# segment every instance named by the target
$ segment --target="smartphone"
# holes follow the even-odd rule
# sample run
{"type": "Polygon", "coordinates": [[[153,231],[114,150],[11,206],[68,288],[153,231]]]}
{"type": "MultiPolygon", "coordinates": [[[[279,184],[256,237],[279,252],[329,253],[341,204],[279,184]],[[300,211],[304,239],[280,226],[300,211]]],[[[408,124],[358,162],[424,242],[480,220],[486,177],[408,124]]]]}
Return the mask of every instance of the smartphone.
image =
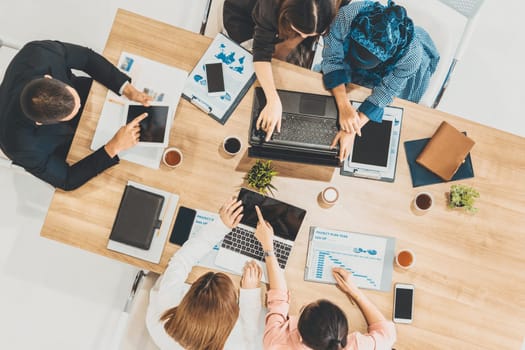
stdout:
{"type": "Polygon", "coordinates": [[[224,78],[223,69],[223,65],[219,61],[215,63],[209,63],[205,64],[206,78],[207,82],[208,94],[213,96],[215,95],[219,95],[225,92],[224,78]]]}
{"type": "Polygon", "coordinates": [[[176,244],[182,246],[186,241],[189,237],[194,220],[197,212],[193,209],[181,206],[179,209],[175,222],[173,226],[171,234],[169,239],[170,243],[176,244]]]}
{"type": "Polygon", "coordinates": [[[414,286],[410,284],[401,284],[399,283],[395,285],[394,298],[393,321],[397,323],[412,323],[413,316],[414,296],[414,286]]]}

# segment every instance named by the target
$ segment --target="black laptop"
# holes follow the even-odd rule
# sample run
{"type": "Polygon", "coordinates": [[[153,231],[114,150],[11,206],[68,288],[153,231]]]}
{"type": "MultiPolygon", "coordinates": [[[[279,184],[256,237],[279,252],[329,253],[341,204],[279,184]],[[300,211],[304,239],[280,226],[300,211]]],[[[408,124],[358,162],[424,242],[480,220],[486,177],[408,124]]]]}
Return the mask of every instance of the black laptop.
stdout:
{"type": "Polygon", "coordinates": [[[338,131],[338,113],[334,98],[329,96],[282,90],[277,90],[283,107],[281,126],[281,133],[274,132],[270,140],[265,142],[266,133],[261,130],[256,130],[256,122],[260,113],[266,104],[266,99],[262,88],[258,87],[255,90],[249,139],[250,146],[248,155],[252,157],[272,159],[338,167],[342,165],[338,158],[339,146],[333,149],[329,148],[338,131]]]}

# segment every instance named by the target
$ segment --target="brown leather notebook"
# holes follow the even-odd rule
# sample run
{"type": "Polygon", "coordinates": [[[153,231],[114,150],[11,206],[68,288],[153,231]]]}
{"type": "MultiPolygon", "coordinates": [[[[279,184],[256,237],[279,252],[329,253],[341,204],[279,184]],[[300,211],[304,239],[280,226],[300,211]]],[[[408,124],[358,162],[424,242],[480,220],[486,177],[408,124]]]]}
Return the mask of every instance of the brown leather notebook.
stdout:
{"type": "Polygon", "coordinates": [[[463,134],[447,122],[443,121],[434,134],[428,143],[416,159],[416,162],[434,173],[444,180],[449,181],[454,175],[463,162],[475,143],[472,139],[463,134]]]}

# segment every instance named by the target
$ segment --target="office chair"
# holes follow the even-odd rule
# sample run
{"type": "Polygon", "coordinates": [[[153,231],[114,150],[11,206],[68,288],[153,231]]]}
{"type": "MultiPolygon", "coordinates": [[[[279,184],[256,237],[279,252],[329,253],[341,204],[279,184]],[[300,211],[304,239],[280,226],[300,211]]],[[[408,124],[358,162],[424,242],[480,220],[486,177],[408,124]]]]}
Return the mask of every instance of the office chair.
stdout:
{"type": "Polygon", "coordinates": [[[140,270],[136,276],[124,308],[120,316],[108,350],[158,350],[158,348],[154,343],[149,335],[145,322],[147,307],[149,303],[149,292],[158,278],[157,274],[140,270]]]}
{"type": "MultiPolygon", "coordinates": [[[[20,167],[12,164],[12,161],[7,156],[0,148],[0,166],[10,168],[17,170],[23,169],[20,167]]],[[[0,49],[3,47],[9,48],[13,50],[17,51],[22,47],[19,43],[2,38],[0,38],[0,49]]],[[[3,68],[2,71],[3,73],[3,68]]],[[[3,79],[3,74],[2,77],[3,79]]]]}
{"type": "Polygon", "coordinates": [[[208,37],[213,38],[219,33],[225,33],[223,22],[223,12],[224,0],[209,0],[204,14],[203,23],[200,33],[208,37]]]}
{"type": "MultiPolygon", "coordinates": [[[[440,55],[440,61],[436,70],[430,81],[426,92],[419,103],[433,108],[437,107],[450,81],[457,63],[461,60],[475,26],[478,12],[485,0],[397,0],[396,3],[406,8],[409,17],[413,19],[415,25],[423,28],[428,32],[435,44],[440,55]]],[[[385,4],[387,0],[382,0],[385,4]]]]}

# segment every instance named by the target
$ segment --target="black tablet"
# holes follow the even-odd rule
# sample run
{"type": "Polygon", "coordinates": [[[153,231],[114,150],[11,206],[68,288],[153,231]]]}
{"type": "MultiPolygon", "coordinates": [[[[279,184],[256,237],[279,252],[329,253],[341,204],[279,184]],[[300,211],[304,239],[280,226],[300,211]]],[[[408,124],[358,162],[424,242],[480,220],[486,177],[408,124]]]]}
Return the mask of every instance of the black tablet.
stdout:
{"type": "Polygon", "coordinates": [[[164,146],[168,145],[169,133],[168,121],[170,106],[158,105],[153,105],[148,107],[141,105],[137,105],[129,104],[127,112],[126,123],[129,123],[137,117],[144,113],[148,113],[148,116],[140,122],[140,136],[139,143],[143,145],[160,146],[164,146]]]}

